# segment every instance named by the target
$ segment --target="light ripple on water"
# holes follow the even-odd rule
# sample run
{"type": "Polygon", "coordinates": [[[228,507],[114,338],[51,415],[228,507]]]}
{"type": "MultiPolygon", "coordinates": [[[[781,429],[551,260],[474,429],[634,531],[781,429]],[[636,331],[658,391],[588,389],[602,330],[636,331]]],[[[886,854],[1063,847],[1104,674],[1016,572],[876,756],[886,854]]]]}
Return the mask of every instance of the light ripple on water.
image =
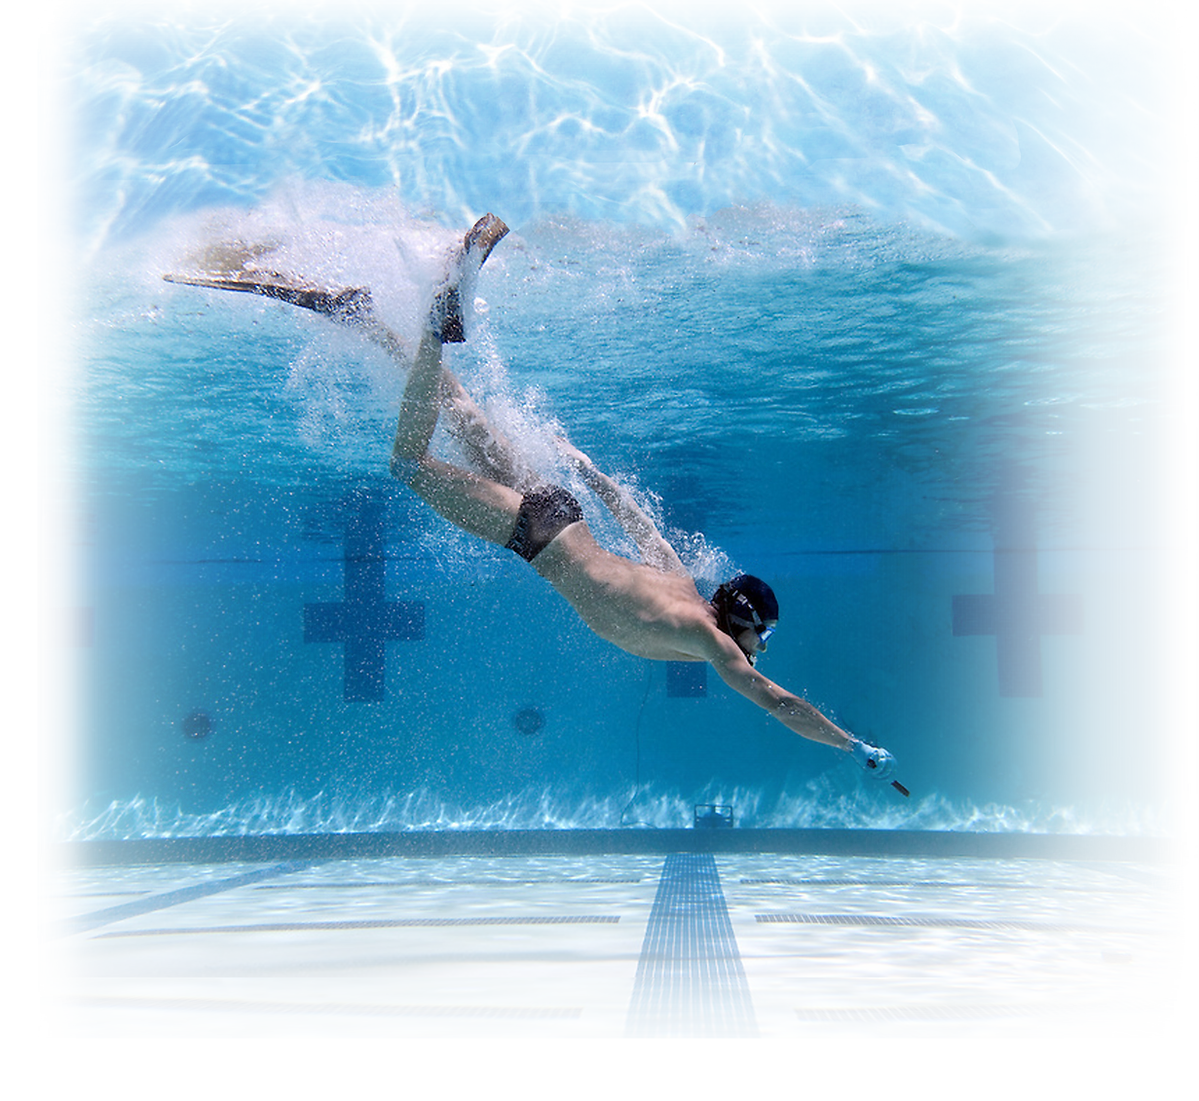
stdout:
{"type": "MultiPolygon", "coordinates": [[[[59,836],[70,841],[149,838],[474,829],[608,829],[622,827],[688,828],[692,823],[694,803],[676,792],[646,790],[605,797],[562,790],[529,788],[486,804],[458,805],[425,786],[410,792],[381,792],[351,796],[324,792],[306,795],[295,790],[251,795],[211,812],[184,811],[180,806],[141,796],[115,800],[102,808],[82,808],[60,822],[59,836]]],[[[759,791],[742,789],[704,793],[699,801],[735,806],[738,825],[747,828],[899,829],[983,832],[1137,835],[1162,835],[1162,821],[1146,808],[1106,807],[1089,812],[1064,806],[981,804],[934,795],[898,803],[889,792],[839,790],[825,778],[820,778],[768,802],[759,791]]]]}
{"type": "Polygon", "coordinates": [[[1152,79],[1165,54],[1161,34],[1108,13],[1084,26],[1071,18],[1011,13],[1000,23],[966,6],[899,19],[878,6],[856,15],[789,4],[755,10],[709,7],[675,19],[651,7],[599,9],[585,5],[566,8],[371,17],[285,16],[223,20],[198,15],[149,24],[118,15],[97,15],[75,26],[73,103],[87,200],[84,233],[95,244],[196,206],[263,199],[287,177],[345,179],[369,187],[393,186],[406,201],[462,221],[500,199],[515,225],[557,210],[590,219],[677,227],[727,206],[759,200],[818,206],[851,204],[967,236],[1073,230],[1139,210],[1158,181],[1143,166],[1162,159],[1161,128],[1151,124],[1152,79]],[[1130,34],[1146,45],[1140,52],[1126,49],[1130,34]]]}

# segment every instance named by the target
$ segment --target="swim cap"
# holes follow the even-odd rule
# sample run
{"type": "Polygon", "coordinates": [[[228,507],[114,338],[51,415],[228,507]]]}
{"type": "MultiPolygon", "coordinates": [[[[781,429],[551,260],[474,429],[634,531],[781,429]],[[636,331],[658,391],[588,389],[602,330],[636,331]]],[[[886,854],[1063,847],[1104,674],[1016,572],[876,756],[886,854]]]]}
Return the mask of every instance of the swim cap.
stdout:
{"type": "Polygon", "coordinates": [[[762,580],[751,575],[741,574],[720,586],[712,601],[718,615],[718,626],[732,637],[747,629],[754,629],[764,644],[779,618],[779,604],[771,588],[762,580]]]}

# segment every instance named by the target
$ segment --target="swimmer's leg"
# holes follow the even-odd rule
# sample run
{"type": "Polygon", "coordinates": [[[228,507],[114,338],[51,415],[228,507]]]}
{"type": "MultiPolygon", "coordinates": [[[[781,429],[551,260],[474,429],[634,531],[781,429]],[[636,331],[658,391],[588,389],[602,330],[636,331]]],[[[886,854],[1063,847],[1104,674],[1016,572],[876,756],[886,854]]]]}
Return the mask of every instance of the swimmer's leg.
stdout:
{"type": "Polygon", "coordinates": [[[441,339],[429,330],[422,339],[405,388],[391,459],[391,471],[443,517],[469,533],[501,546],[511,539],[523,495],[502,482],[464,470],[428,455],[428,447],[443,404],[443,389],[448,378],[457,386],[457,380],[441,366],[441,339]]]}
{"type": "Polygon", "coordinates": [[[433,332],[427,330],[422,337],[406,383],[393,444],[391,464],[393,474],[406,480],[405,473],[426,455],[442,406],[443,376],[441,341],[433,332]]]}
{"type": "Polygon", "coordinates": [[[454,374],[442,364],[442,345],[436,334],[426,332],[420,344],[404,390],[392,452],[392,472],[399,478],[426,454],[442,409],[447,413],[449,431],[462,445],[468,457],[484,476],[514,489],[528,473],[510,442],[494,428],[454,374]]]}
{"type": "Polygon", "coordinates": [[[442,407],[447,410],[450,432],[460,441],[472,463],[491,480],[515,488],[523,473],[512,444],[491,426],[483,412],[452,373],[441,363],[441,344],[464,340],[459,292],[464,294],[497,243],[508,233],[507,225],[490,213],[479,219],[466,235],[441,288],[435,293],[433,306],[406,385],[392,451],[392,472],[403,479],[426,453],[442,407]]]}
{"type": "Polygon", "coordinates": [[[447,416],[447,426],[451,434],[461,445],[472,467],[491,479],[514,489],[528,490],[536,481],[534,472],[522,459],[512,442],[494,426],[458,380],[448,369],[443,369],[442,394],[443,408],[447,416]]]}
{"type": "Polygon", "coordinates": [[[523,495],[512,488],[426,455],[409,466],[408,486],[441,516],[466,532],[500,546],[505,546],[510,542],[516,526],[523,495]]]}
{"type": "Polygon", "coordinates": [[[255,294],[280,300],[357,329],[385,350],[402,369],[411,363],[392,451],[391,470],[441,514],[469,532],[504,546],[511,536],[522,498],[515,490],[520,468],[511,444],[492,429],[481,410],[441,362],[441,343],[464,341],[459,293],[468,293],[481,266],[509,228],[491,213],[479,220],[466,235],[443,284],[436,292],[428,326],[414,357],[408,344],[375,316],[369,287],[329,290],[299,277],[260,266],[272,250],[271,246],[218,245],[195,259],[195,272],[163,275],[168,282],[255,294]],[[426,453],[443,403],[450,413],[451,429],[486,476],[482,477],[433,459],[426,453]]]}

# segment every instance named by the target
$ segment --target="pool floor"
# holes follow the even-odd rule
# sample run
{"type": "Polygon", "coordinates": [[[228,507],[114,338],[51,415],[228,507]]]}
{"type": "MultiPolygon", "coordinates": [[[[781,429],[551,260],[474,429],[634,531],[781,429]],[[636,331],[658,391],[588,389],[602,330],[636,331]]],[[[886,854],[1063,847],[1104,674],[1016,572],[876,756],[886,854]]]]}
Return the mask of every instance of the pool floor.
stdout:
{"type": "Polygon", "coordinates": [[[62,870],[56,906],[61,964],[55,1014],[65,1034],[83,1037],[187,1036],[455,1037],[707,1037],[816,1038],[865,1033],[882,1037],[987,1037],[1067,1035],[1106,1029],[1150,1035],[1172,1012],[1171,962],[1177,946],[1168,883],[1160,867],[1129,862],[757,854],[405,857],[227,864],[161,864],[62,870]]]}

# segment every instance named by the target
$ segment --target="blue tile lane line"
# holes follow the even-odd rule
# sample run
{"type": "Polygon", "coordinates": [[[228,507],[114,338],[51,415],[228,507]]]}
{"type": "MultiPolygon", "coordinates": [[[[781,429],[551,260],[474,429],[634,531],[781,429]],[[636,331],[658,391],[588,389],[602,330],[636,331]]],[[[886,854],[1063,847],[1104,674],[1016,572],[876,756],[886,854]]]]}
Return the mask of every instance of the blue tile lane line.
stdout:
{"type": "Polygon", "coordinates": [[[75,934],[89,931],[114,922],[148,913],[271,878],[310,866],[311,861],[288,861],[234,876],[213,880],[135,900],[69,919],[60,926],[60,933],[75,934]]]}
{"type": "Polygon", "coordinates": [[[714,859],[711,854],[670,854],[666,859],[645,934],[625,1031],[629,1036],[710,1036],[742,1037],[758,1035],[754,1010],[714,859]]]}
{"type": "Polygon", "coordinates": [[[344,642],[344,697],[347,701],[376,702],[385,699],[386,642],[400,640],[418,640],[424,637],[424,604],[419,602],[388,602],[385,597],[386,559],[386,511],[383,503],[369,499],[357,502],[357,511],[348,520],[344,541],[344,600],[339,603],[317,603],[304,605],[304,641],[308,643],[344,642]]]}

